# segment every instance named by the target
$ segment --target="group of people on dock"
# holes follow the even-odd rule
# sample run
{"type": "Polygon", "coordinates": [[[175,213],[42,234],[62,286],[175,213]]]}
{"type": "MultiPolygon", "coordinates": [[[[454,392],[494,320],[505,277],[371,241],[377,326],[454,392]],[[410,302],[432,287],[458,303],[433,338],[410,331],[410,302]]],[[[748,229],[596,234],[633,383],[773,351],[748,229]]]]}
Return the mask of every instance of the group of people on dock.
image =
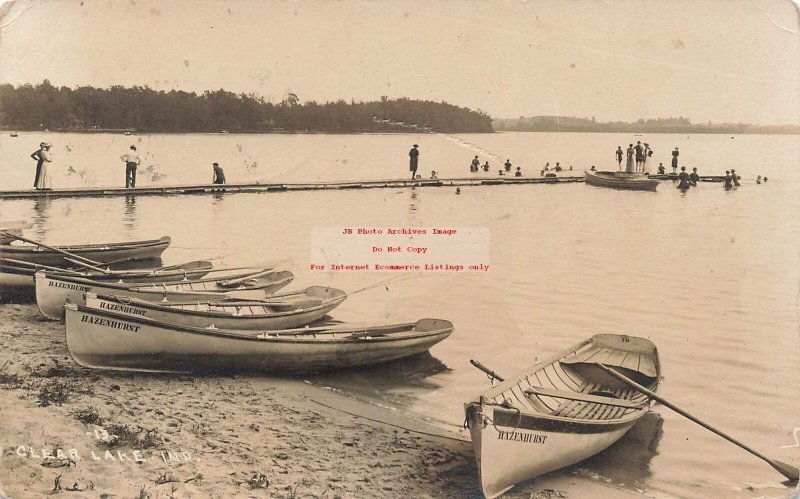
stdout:
{"type": "Polygon", "coordinates": [[[647,171],[646,166],[646,162],[653,155],[653,151],[649,144],[638,141],[636,145],[630,144],[624,154],[620,145],[615,152],[620,171],[622,168],[623,154],[626,158],[625,173],[644,173],[647,171]]]}
{"type": "MultiPolygon", "coordinates": [[[[31,158],[37,161],[36,171],[34,183],[35,190],[52,190],[51,173],[50,175],[49,165],[53,160],[53,156],[51,152],[52,144],[47,142],[41,142],[39,148],[31,154],[31,158]]],[[[136,145],[131,145],[126,153],[119,157],[125,165],[125,188],[136,188],[136,183],[137,169],[141,163],[141,159],[136,145]]],[[[212,179],[212,184],[226,184],[224,172],[217,162],[213,162],[212,167],[213,176],[212,179]]]]}

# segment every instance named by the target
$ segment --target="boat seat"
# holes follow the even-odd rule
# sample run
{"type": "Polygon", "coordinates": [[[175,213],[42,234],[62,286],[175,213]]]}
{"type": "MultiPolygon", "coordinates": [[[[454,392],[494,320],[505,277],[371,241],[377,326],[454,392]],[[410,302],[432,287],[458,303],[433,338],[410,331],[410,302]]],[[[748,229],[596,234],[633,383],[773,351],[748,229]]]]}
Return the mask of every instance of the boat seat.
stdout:
{"type": "Polygon", "coordinates": [[[586,402],[610,406],[628,408],[634,408],[638,409],[644,407],[640,404],[611,396],[594,395],[586,393],[563,391],[539,387],[532,387],[524,391],[529,396],[543,396],[563,399],[582,402],[586,402]]]}

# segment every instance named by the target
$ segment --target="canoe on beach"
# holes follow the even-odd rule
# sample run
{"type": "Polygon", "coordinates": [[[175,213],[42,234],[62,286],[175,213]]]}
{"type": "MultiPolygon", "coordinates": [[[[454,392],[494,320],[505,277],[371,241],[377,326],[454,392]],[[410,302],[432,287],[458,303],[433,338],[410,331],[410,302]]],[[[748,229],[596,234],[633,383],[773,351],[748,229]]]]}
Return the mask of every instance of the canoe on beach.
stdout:
{"type": "Polygon", "coordinates": [[[439,319],[422,319],[416,322],[363,328],[342,326],[261,331],[246,331],[178,326],[145,318],[129,316],[69,303],[66,309],[66,342],[70,354],[77,363],[85,367],[102,369],[182,372],[215,369],[231,369],[280,373],[352,367],[385,362],[424,352],[453,333],[453,323],[439,319]]]}
{"type": "Polygon", "coordinates": [[[649,409],[649,398],[606,373],[597,364],[604,364],[655,392],[659,382],[660,366],[655,345],[647,339],[613,334],[601,334],[579,343],[499,383],[465,406],[466,417],[472,439],[481,487],[486,498],[496,497],[518,483],[578,462],[603,450],[621,438],[649,409]]]}
{"type": "Polygon", "coordinates": [[[585,183],[594,186],[603,187],[626,190],[656,191],[660,181],[649,177],[646,173],[632,173],[608,171],[585,171],[585,183]]]}
{"type": "Polygon", "coordinates": [[[165,301],[177,303],[204,301],[216,301],[228,298],[236,298],[248,300],[266,298],[275,291],[286,286],[294,279],[292,272],[267,270],[234,274],[203,279],[150,283],[118,283],[105,282],[39,271],[35,275],[37,305],[44,316],[57,321],[63,316],[63,306],[68,300],[73,303],[83,304],[84,293],[125,296],[150,301],[165,301]]]}
{"type": "Polygon", "coordinates": [[[86,293],[85,302],[87,307],[117,312],[126,315],[151,319],[172,324],[196,327],[215,327],[221,329],[238,329],[259,330],[292,328],[306,325],[321,319],[345,300],[347,295],[344,291],[328,287],[315,286],[299,291],[273,295],[263,300],[243,301],[236,298],[213,302],[208,301],[178,304],[148,301],[132,298],[86,293]]]}
{"type": "Polygon", "coordinates": [[[175,281],[185,279],[193,280],[202,278],[213,269],[213,264],[208,261],[194,261],[167,267],[148,269],[126,270],[108,270],[104,272],[92,270],[59,268],[51,266],[10,259],[0,258],[0,290],[11,290],[17,292],[34,292],[35,284],[34,276],[37,271],[48,271],[53,273],[105,282],[152,282],[175,281]]]}
{"type": "MultiPolygon", "coordinates": [[[[86,259],[104,263],[134,260],[157,259],[170,244],[172,240],[168,235],[156,240],[149,240],[113,243],[53,246],[55,248],[86,259]]],[[[33,244],[28,243],[12,244],[0,244],[0,258],[17,260],[37,264],[56,266],[73,265],[64,258],[69,258],[64,253],[33,244]]]]}

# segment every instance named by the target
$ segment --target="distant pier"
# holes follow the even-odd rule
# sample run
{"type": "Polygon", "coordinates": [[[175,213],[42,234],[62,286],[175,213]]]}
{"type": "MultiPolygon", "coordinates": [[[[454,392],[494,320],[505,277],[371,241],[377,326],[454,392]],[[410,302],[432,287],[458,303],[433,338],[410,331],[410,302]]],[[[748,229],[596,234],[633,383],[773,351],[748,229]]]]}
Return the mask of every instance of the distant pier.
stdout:
{"type": "MultiPolygon", "coordinates": [[[[579,176],[521,177],[475,177],[443,179],[398,180],[400,179],[340,182],[272,183],[237,184],[211,184],[168,186],[159,186],[128,188],[118,187],[62,189],[42,190],[28,189],[22,190],[0,191],[0,199],[74,198],[89,197],[154,196],[200,194],[307,191],[320,190],[369,189],[385,188],[486,186],[532,184],[559,184],[584,182],[584,175],[579,176]]],[[[724,176],[703,176],[699,179],[704,182],[722,182],[724,176]]],[[[651,175],[651,178],[662,180],[677,180],[677,175],[651,175]]]]}

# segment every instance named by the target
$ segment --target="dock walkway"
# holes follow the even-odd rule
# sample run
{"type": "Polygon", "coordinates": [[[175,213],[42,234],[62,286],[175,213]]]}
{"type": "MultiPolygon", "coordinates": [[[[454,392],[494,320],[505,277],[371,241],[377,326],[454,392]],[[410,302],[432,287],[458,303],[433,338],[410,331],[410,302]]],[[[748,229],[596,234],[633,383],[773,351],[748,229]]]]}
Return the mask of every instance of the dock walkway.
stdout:
{"type": "MultiPolygon", "coordinates": [[[[325,190],[389,188],[422,187],[448,187],[535,184],[559,184],[583,182],[584,176],[531,177],[466,177],[468,178],[404,180],[397,179],[342,182],[272,183],[234,184],[212,184],[138,187],[134,188],[115,187],[39,190],[32,189],[0,191],[0,199],[16,199],[102,197],[129,196],[152,196],[257,192],[279,192],[325,190]]],[[[700,180],[704,182],[722,182],[723,176],[703,176],[700,180]]],[[[677,180],[677,175],[651,175],[651,178],[662,180],[677,180]]]]}

